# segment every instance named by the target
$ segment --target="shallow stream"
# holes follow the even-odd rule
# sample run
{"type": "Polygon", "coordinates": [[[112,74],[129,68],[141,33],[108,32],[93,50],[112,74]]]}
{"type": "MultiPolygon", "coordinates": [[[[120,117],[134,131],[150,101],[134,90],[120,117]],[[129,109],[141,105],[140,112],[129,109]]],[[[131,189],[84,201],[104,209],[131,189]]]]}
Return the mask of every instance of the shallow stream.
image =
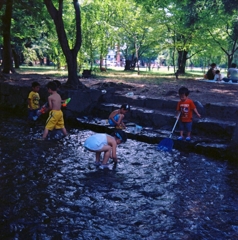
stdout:
{"type": "Polygon", "coordinates": [[[0,239],[40,239],[45,240],[62,239],[67,240],[71,239],[100,240],[110,239],[121,240],[155,240],[206,239],[211,240],[238,239],[238,166],[225,161],[220,161],[191,153],[186,155],[175,150],[171,153],[157,151],[155,145],[129,140],[125,144],[118,146],[118,155],[120,162],[115,169],[112,164],[110,170],[100,170],[93,165],[95,156],[83,148],[84,140],[94,132],[73,128],[69,129],[70,136],[64,139],[39,142],[34,139],[40,137],[43,130],[43,125],[30,130],[26,125],[24,119],[1,116],[0,131],[0,189],[1,193],[0,206],[0,239]]]}

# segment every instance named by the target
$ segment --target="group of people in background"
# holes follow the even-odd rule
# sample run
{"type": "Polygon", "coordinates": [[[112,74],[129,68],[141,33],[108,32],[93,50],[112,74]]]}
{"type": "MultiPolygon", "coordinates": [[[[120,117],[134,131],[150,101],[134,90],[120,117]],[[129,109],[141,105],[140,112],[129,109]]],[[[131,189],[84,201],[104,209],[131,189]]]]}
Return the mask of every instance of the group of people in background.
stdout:
{"type": "MultiPolygon", "coordinates": [[[[118,161],[116,150],[118,145],[127,141],[127,135],[125,131],[122,131],[127,128],[123,120],[124,120],[126,113],[130,110],[130,106],[127,104],[122,104],[120,108],[111,112],[108,118],[109,125],[115,128],[111,135],[104,133],[96,133],[86,139],[84,145],[85,149],[95,153],[96,157],[95,161],[95,165],[102,169],[108,168],[108,162],[110,157],[116,165],[118,161]],[[104,153],[104,155],[101,162],[101,153],[104,153]]],[[[59,93],[61,84],[59,81],[55,80],[50,82],[46,85],[49,95],[47,103],[42,106],[47,106],[47,111],[49,115],[46,122],[42,137],[36,140],[46,140],[49,132],[55,129],[60,129],[65,137],[68,135],[64,123],[63,113],[61,109],[62,105],[66,100],[62,98],[59,93]]],[[[193,116],[194,111],[199,118],[201,117],[193,101],[188,98],[189,94],[189,90],[185,87],[181,87],[178,92],[180,100],[177,105],[177,117],[179,120],[180,135],[177,140],[182,140],[191,141],[191,135],[193,116]]],[[[28,96],[28,121],[34,121],[39,116],[40,106],[40,98],[39,94],[40,86],[39,82],[32,82],[32,89],[28,96]]]]}
{"type": "Polygon", "coordinates": [[[209,80],[213,80],[219,82],[223,81],[222,80],[226,82],[232,81],[233,82],[238,82],[238,72],[237,65],[236,63],[232,63],[230,68],[228,69],[227,73],[227,77],[223,77],[219,69],[217,69],[217,67],[216,63],[212,63],[210,66],[210,68],[205,75],[204,78],[209,80]]]}

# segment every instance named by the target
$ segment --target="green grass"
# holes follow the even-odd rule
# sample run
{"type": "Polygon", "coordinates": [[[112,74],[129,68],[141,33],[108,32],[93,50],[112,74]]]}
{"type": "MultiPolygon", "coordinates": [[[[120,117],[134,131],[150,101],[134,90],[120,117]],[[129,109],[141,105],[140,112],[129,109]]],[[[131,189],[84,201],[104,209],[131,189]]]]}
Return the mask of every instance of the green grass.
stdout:
{"type": "MultiPolygon", "coordinates": [[[[154,70],[149,71],[145,68],[140,68],[139,75],[136,68],[134,71],[124,71],[124,68],[114,68],[112,67],[107,69],[107,72],[100,72],[98,68],[95,68],[93,72],[93,77],[97,79],[109,79],[119,81],[139,83],[155,84],[159,84],[165,81],[175,81],[174,68],[170,67],[169,71],[167,67],[163,67],[158,70],[152,69],[154,70]]],[[[57,77],[67,77],[68,72],[64,70],[60,70],[56,69],[52,66],[21,66],[17,72],[21,74],[40,74],[51,75],[57,77]]],[[[202,70],[198,69],[194,70],[187,69],[185,74],[179,76],[179,80],[187,80],[185,79],[195,80],[198,78],[203,78],[203,74],[202,70]]],[[[81,74],[79,72],[79,77],[81,74]]]]}

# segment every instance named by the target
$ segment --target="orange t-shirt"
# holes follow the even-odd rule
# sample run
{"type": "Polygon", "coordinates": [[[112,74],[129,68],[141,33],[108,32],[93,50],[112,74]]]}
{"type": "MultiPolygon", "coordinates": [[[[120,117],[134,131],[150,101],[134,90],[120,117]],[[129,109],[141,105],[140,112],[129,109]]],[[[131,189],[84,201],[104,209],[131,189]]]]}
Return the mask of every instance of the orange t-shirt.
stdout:
{"type": "Polygon", "coordinates": [[[187,99],[184,101],[179,101],[177,105],[177,111],[181,111],[180,120],[183,122],[190,122],[192,121],[193,111],[196,107],[194,103],[191,99],[187,99]]]}

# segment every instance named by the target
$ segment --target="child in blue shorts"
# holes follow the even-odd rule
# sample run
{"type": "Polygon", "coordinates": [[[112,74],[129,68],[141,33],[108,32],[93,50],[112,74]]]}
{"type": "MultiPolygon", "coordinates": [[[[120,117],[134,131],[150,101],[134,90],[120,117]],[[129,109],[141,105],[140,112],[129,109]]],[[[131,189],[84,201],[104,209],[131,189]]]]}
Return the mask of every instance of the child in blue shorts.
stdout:
{"type": "Polygon", "coordinates": [[[30,121],[34,120],[34,117],[37,116],[37,111],[38,111],[40,107],[40,102],[39,104],[40,99],[39,92],[40,88],[40,84],[37,82],[33,82],[32,85],[32,91],[29,93],[28,98],[28,122],[32,122],[30,121]]]}
{"type": "Polygon", "coordinates": [[[187,132],[187,136],[185,139],[186,141],[190,141],[191,139],[190,134],[191,136],[192,125],[193,117],[193,113],[194,111],[199,118],[202,116],[198,113],[198,112],[196,107],[194,103],[191,99],[188,98],[189,92],[189,90],[185,87],[181,87],[178,92],[179,94],[180,100],[177,105],[177,118],[180,113],[179,123],[180,131],[180,138],[179,136],[178,140],[183,140],[184,138],[185,137],[183,135],[185,130],[187,132]]]}
{"type": "Polygon", "coordinates": [[[126,113],[130,110],[130,106],[128,104],[124,104],[122,105],[121,105],[120,109],[114,110],[109,116],[108,121],[109,125],[113,126],[119,129],[125,129],[126,127],[123,121],[124,118],[126,113]]]}

